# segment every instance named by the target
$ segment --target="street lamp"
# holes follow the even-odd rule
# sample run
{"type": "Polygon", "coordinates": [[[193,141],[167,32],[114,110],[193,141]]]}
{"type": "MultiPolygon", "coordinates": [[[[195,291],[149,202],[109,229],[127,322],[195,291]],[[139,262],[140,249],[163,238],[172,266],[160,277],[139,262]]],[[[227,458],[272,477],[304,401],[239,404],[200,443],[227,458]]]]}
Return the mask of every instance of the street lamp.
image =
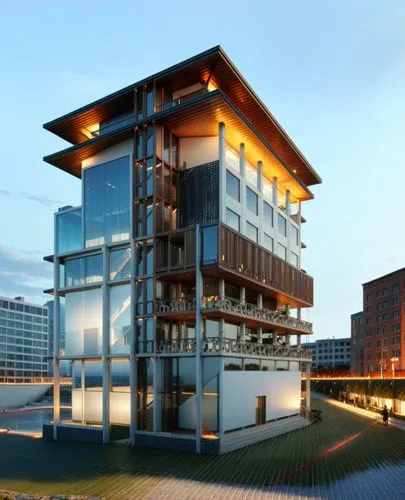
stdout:
{"type": "Polygon", "coordinates": [[[399,361],[399,358],[397,357],[392,357],[391,360],[392,364],[392,368],[393,380],[395,377],[395,362],[399,361]]]}

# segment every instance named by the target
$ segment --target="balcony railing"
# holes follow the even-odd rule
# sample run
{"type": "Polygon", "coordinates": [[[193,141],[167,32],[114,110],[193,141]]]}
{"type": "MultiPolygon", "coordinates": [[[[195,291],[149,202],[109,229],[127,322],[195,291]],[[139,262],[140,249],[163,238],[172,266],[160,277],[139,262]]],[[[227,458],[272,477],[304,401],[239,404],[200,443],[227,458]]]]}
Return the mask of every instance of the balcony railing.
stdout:
{"type": "MultiPolygon", "coordinates": [[[[289,316],[282,312],[258,307],[248,303],[244,303],[236,299],[228,297],[221,298],[220,296],[215,295],[202,298],[202,310],[205,312],[222,311],[244,316],[254,319],[260,322],[270,323],[276,327],[281,327],[284,329],[298,331],[305,334],[312,334],[312,324],[308,322],[289,316]]],[[[195,297],[188,297],[188,298],[161,300],[158,301],[158,313],[184,313],[196,311],[196,302],[195,297]]]]}
{"type": "MultiPolygon", "coordinates": [[[[237,340],[217,337],[208,337],[201,340],[202,355],[217,354],[234,354],[266,357],[280,359],[287,359],[312,361],[312,351],[294,346],[286,346],[266,344],[261,344],[249,342],[241,342],[237,340]]],[[[195,339],[176,339],[174,340],[164,340],[157,343],[157,352],[169,354],[191,354],[195,353],[196,342],[195,339]]]]}

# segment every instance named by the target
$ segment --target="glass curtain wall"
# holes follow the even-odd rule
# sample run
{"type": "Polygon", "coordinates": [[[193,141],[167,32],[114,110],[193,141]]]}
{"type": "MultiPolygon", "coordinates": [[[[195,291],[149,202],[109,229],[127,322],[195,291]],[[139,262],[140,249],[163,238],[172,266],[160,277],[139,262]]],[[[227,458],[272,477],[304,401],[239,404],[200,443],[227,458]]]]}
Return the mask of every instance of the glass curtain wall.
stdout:
{"type": "Polygon", "coordinates": [[[61,351],[61,355],[87,355],[85,356],[101,355],[102,349],[102,295],[101,288],[94,289],[66,294],[65,301],[65,314],[61,321],[65,322],[61,324],[61,331],[64,331],[65,337],[65,349],[61,351]]]}
{"type": "Polygon", "coordinates": [[[106,243],[111,243],[129,239],[130,235],[130,168],[129,155],[121,158],[95,166],[83,169],[84,196],[85,246],[89,247],[106,243]]]}
{"type": "Polygon", "coordinates": [[[129,354],[130,350],[131,334],[131,291],[130,286],[128,283],[127,285],[113,286],[109,288],[110,298],[109,302],[110,310],[109,312],[110,316],[110,354],[129,354]]]}
{"type": "Polygon", "coordinates": [[[79,250],[82,248],[82,209],[80,206],[79,208],[65,211],[58,212],[56,218],[56,253],[59,254],[79,250]]]}

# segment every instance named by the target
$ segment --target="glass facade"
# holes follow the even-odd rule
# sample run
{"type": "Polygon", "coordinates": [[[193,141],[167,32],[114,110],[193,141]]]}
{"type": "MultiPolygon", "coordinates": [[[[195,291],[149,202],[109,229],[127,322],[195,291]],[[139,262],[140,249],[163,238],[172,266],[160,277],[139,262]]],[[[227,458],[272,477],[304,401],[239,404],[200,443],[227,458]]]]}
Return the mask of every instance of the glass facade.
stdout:
{"type": "Polygon", "coordinates": [[[120,249],[112,250],[110,253],[109,263],[110,267],[109,272],[109,279],[112,281],[117,280],[125,280],[130,279],[132,271],[132,263],[131,248],[120,249]]]}
{"type": "Polygon", "coordinates": [[[65,271],[60,284],[61,287],[69,287],[92,284],[101,282],[103,278],[102,254],[98,254],[89,256],[66,260],[64,264],[65,271]]]}
{"type": "Polygon", "coordinates": [[[95,166],[83,169],[84,195],[84,214],[85,246],[87,247],[126,240],[130,238],[130,166],[129,155],[115,160],[95,166]]]}
{"type": "Polygon", "coordinates": [[[267,203],[265,202],[263,202],[263,211],[264,223],[270,225],[272,228],[273,226],[273,213],[274,215],[273,207],[267,203]]]}
{"type": "Polygon", "coordinates": [[[60,254],[82,249],[82,207],[73,209],[64,211],[59,211],[56,215],[56,253],[60,254]]]}
{"type": "Polygon", "coordinates": [[[280,214],[278,214],[278,229],[279,233],[285,236],[287,235],[286,228],[286,218],[284,217],[280,214]]]}
{"type": "Polygon", "coordinates": [[[109,301],[110,311],[110,354],[125,354],[130,352],[131,332],[131,291],[129,283],[128,285],[114,286],[110,287],[109,293],[110,293],[109,301]]]}
{"type": "Polygon", "coordinates": [[[61,355],[101,355],[102,351],[102,295],[101,288],[83,291],[66,294],[65,301],[65,316],[64,318],[65,324],[60,327],[65,330],[65,348],[61,355]]]}

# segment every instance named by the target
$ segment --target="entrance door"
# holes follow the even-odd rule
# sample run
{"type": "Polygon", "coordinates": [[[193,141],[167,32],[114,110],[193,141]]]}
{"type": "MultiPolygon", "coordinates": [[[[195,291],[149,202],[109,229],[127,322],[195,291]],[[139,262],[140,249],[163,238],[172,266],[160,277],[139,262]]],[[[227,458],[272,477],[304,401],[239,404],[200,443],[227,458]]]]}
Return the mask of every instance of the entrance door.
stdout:
{"type": "Polygon", "coordinates": [[[256,425],[261,425],[266,423],[266,396],[257,396],[256,399],[256,425]]]}

